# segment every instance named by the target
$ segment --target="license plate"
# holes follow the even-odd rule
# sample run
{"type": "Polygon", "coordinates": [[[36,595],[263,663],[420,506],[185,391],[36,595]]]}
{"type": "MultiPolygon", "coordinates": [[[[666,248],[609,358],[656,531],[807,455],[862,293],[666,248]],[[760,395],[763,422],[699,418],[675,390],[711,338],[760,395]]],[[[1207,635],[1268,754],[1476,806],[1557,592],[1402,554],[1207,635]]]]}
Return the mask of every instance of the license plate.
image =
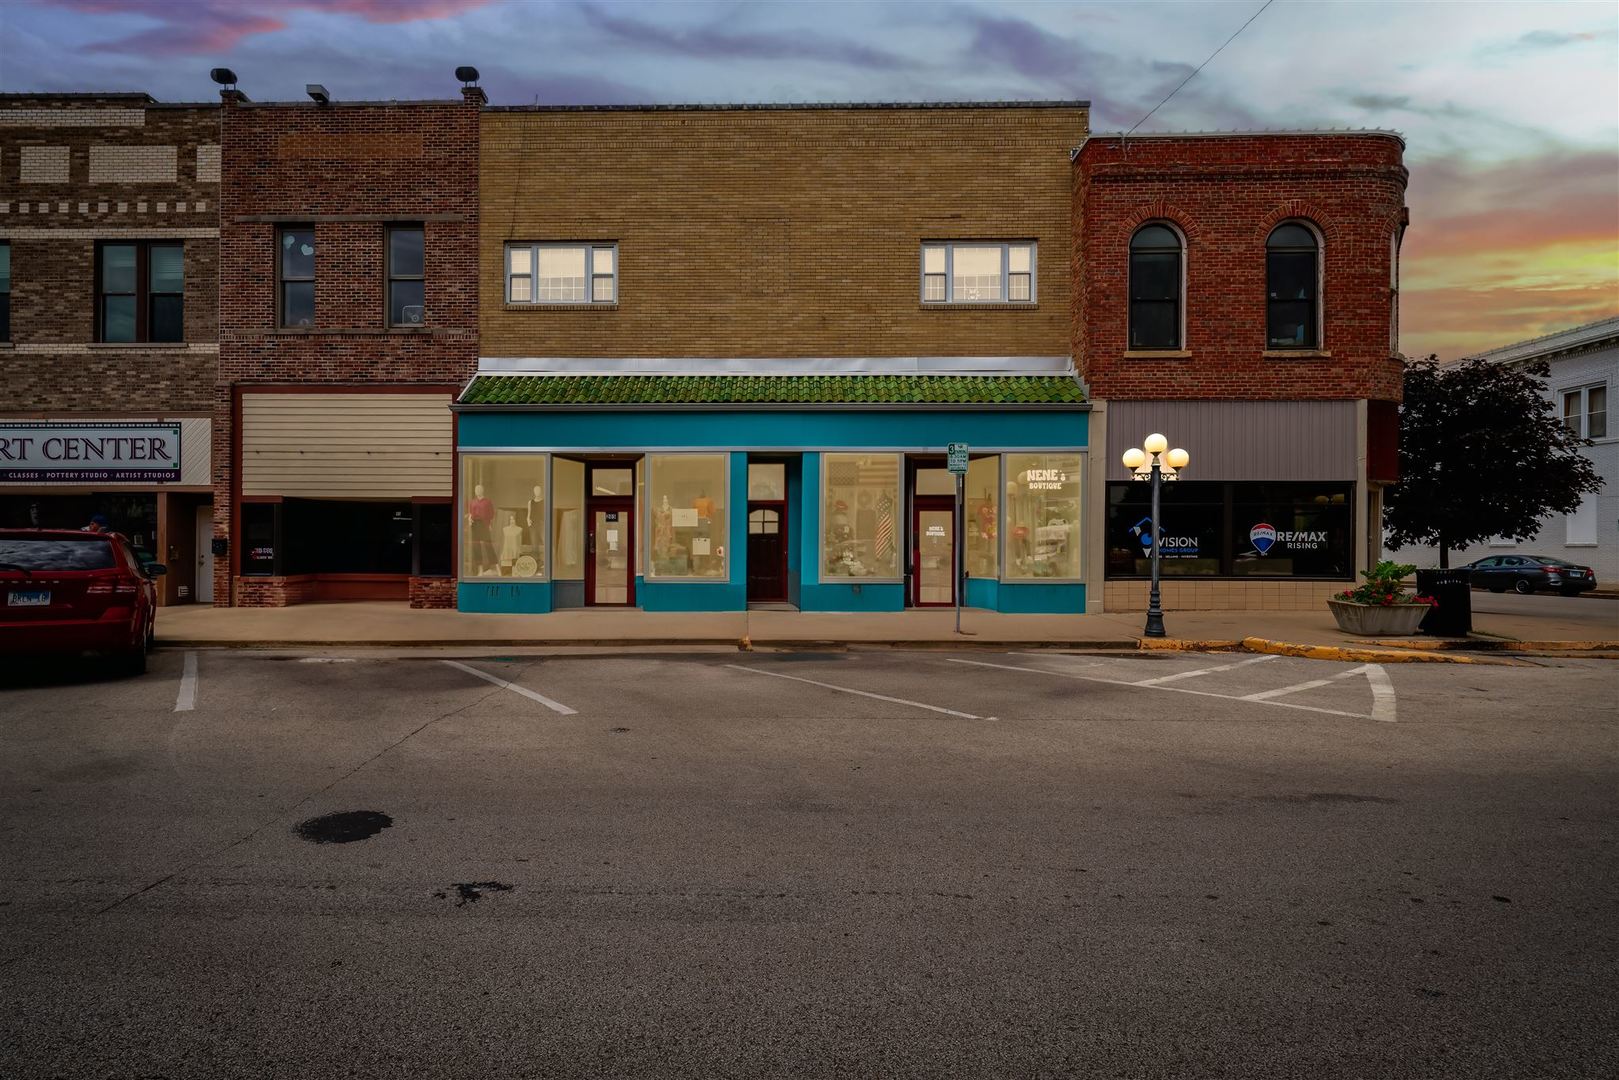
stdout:
{"type": "Polygon", "coordinates": [[[7,606],[20,607],[49,606],[52,594],[48,591],[34,591],[24,592],[14,591],[9,594],[7,606]]]}

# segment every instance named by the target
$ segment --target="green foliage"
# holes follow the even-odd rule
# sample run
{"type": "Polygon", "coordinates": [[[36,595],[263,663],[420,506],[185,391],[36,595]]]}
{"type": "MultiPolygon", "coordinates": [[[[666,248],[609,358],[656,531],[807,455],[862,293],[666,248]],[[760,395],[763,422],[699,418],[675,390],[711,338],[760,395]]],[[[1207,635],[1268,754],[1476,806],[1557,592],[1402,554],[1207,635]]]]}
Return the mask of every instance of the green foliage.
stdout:
{"type": "Polygon", "coordinates": [[[1439,546],[1441,566],[1448,566],[1448,552],[1498,536],[1524,541],[1534,538],[1547,516],[1574,512],[1584,497],[1602,486],[1591,461],[1578,451],[1589,442],[1572,433],[1556,414],[1543,382],[1550,368],[1543,362],[1513,366],[1475,359],[1441,367],[1434,356],[1408,364],[1400,421],[1400,481],[1384,494],[1384,521],[1391,550],[1410,544],[1439,546]]]}
{"type": "Polygon", "coordinates": [[[1345,590],[1338,595],[1339,599],[1362,604],[1381,606],[1392,606],[1398,604],[1421,604],[1434,607],[1435,601],[1430,598],[1410,595],[1403,590],[1402,583],[1403,579],[1413,573],[1417,567],[1410,564],[1400,564],[1385,559],[1368,571],[1361,572],[1365,581],[1354,588],[1345,590]]]}

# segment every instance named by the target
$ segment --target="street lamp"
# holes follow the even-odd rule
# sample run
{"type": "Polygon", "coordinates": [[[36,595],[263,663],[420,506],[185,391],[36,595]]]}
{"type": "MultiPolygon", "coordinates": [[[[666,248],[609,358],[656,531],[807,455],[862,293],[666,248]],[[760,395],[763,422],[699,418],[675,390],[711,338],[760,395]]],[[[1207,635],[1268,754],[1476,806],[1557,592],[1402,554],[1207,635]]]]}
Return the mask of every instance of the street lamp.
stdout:
{"type": "Polygon", "coordinates": [[[1166,637],[1160,596],[1160,543],[1163,533],[1160,523],[1160,499],[1161,483],[1178,479],[1179,471],[1189,465],[1189,455],[1184,449],[1170,449],[1165,435],[1154,433],[1148,435],[1141,448],[1132,448],[1123,453],[1122,462],[1132,473],[1134,479],[1151,483],[1151,512],[1149,528],[1151,563],[1151,586],[1149,604],[1144,632],[1146,637],[1166,637]]]}

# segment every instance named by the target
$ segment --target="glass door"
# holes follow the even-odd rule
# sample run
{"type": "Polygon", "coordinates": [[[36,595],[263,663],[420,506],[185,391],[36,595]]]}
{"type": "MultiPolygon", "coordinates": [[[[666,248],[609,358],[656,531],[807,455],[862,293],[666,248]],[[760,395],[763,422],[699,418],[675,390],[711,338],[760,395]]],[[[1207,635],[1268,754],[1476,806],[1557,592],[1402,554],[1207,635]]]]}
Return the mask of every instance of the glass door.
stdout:
{"type": "Polygon", "coordinates": [[[918,606],[951,606],[955,603],[954,582],[955,553],[954,502],[952,497],[917,495],[915,499],[915,510],[913,536],[913,605],[918,606]]]}
{"type": "Polygon", "coordinates": [[[634,504],[631,498],[590,498],[587,517],[586,592],[586,606],[626,606],[634,604],[634,504]]]}

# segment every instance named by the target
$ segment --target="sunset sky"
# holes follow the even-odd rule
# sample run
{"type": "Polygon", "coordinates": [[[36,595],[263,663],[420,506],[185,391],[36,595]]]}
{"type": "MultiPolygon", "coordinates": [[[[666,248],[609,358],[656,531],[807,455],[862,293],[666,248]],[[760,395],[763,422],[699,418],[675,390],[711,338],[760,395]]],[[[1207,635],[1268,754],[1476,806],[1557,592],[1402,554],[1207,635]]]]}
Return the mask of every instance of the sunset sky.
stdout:
{"type": "MultiPolygon", "coordinates": [[[[142,90],[169,101],[212,99],[208,68],[229,65],[255,100],[302,98],[305,82],[321,82],[340,100],[453,95],[455,65],[474,64],[493,103],[616,103],[1089,98],[1094,132],[1129,128],[1263,3],[615,3],[473,0],[3,0],[0,4],[0,90],[142,90]]],[[[1403,349],[1450,358],[1619,313],[1619,5],[1612,3],[1318,3],[1278,0],[1140,130],[1318,127],[1390,127],[1407,136],[1412,224],[1403,261],[1403,349]]]]}

